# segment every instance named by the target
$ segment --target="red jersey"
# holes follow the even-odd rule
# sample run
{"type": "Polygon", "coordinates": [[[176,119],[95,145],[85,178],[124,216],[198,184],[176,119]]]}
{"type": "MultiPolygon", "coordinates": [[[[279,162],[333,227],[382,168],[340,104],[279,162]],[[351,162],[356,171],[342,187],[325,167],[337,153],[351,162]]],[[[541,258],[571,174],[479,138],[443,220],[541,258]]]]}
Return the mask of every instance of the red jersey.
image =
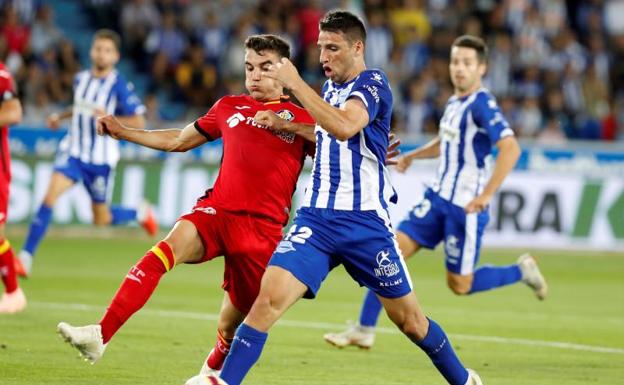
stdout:
{"type": "Polygon", "coordinates": [[[294,191],[306,154],[313,154],[314,145],[301,137],[290,133],[275,132],[255,123],[253,119],[257,111],[272,110],[282,118],[299,123],[314,124],[313,118],[302,108],[290,102],[287,97],[268,102],[260,102],[247,95],[223,97],[202,117],[195,122],[195,128],[210,141],[223,137],[223,156],[219,174],[212,189],[207,190],[205,198],[198,202],[199,207],[215,206],[231,212],[244,213],[265,217],[284,225],[288,220],[294,191]]]}
{"type": "MultiPolygon", "coordinates": [[[[0,103],[12,99],[16,97],[14,82],[11,75],[2,62],[0,64],[0,103]]],[[[10,175],[10,156],[8,138],[9,126],[4,126],[0,128],[0,171],[6,175],[10,175]]]]}

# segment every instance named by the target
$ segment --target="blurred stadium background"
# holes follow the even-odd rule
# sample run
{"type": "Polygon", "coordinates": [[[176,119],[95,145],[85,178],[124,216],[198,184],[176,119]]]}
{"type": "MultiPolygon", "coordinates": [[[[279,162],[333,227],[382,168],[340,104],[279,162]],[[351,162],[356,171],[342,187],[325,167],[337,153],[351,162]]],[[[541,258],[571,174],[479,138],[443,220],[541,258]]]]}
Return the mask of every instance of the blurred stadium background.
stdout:
{"type": "MultiPolygon", "coordinates": [[[[127,0],[1,0],[0,57],[14,75],[25,112],[23,124],[11,128],[10,146],[13,158],[9,235],[16,248],[46,189],[57,145],[65,132],[45,129],[45,117],[71,104],[73,74],[89,65],[88,53],[93,33],[102,26],[119,31],[123,40],[123,57],[118,69],[132,81],[146,105],[148,128],[182,127],[204,113],[221,95],[244,93],[243,40],[251,33],[277,33],[287,38],[295,49],[293,59],[305,79],[319,88],[324,79],[318,65],[316,42],[318,20],[327,9],[341,7],[359,14],[368,25],[367,65],[384,69],[390,77],[395,99],[394,128],[408,151],[437,133],[437,122],[452,90],[448,78],[448,50],[454,38],[464,32],[485,37],[491,50],[487,81],[524,148],[520,161],[493,202],[483,261],[510,262],[519,254],[512,249],[541,250],[543,266],[554,292],[548,303],[538,304],[520,287],[475,298],[454,298],[444,286],[441,259],[424,256],[410,263],[418,293],[426,308],[449,327],[468,359],[477,362],[489,384],[624,384],[624,323],[624,55],[624,0],[428,0],[127,0]],[[522,341],[506,347],[504,339],[522,341]]],[[[219,265],[186,269],[172,276],[149,305],[147,313],[136,317],[97,369],[79,367],[51,334],[56,322],[66,316],[77,322],[94,322],[127,269],[152,243],[139,232],[91,228],[89,196],[78,186],[57,202],[51,236],[43,242],[32,280],[24,285],[32,306],[23,315],[0,319],[0,384],[93,384],[180,383],[195,372],[212,340],[213,315],[219,305],[219,265]],[[166,370],[174,353],[182,362],[174,369],[166,370]]],[[[323,345],[319,335],[356,313],[361,293],[340,274],[331,279],[317,305],[303,304],[286,318],[320,322],[299,332],[293,327],[276,330],[275,344],[250,380],[260,384],[373,384],[403,384],[406,377],[423,384],[441,383],[423,360],[412,359],[418,378],[408,368],[394,364],[411,351],[394,336],[380,336],[380,356],[333,352],[323,345]],[[288,365],[305,365],[301,375],[280,375],[288,365]]],[[[163,154],[122,142],[122,160],[117,171],[113,201],[133,206],[146,197],[154,203],[164,232],[215,179],[221,155],[220,143],[212,143],[186,154],[163,154]]],[[[392,175],[401,199],[392,213],[395,222],[401,219],[434,174],[434,163],[421,162],[404,175],[392,175]]],[[[297,194],[301,194],[307,177],[304,173],[297,194]]]]}

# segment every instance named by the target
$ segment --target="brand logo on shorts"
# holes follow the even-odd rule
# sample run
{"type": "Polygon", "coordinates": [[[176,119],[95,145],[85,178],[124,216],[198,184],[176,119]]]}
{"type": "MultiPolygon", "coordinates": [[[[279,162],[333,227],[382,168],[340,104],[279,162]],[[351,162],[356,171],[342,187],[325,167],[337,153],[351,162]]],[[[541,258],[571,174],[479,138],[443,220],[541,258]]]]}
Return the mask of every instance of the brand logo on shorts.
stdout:
{"type": "Polygon", "coordinates": [[[396,262],[392,262],[390,258],[390,252],[387,250],[383,250],[378,253],[376,257],[376,261],[378,265],[378,268],[374,268],[374,272],[376,277],[391,277],[396,275],[400,272],[400,268],[396,262]]]}
{"type": "Polygon", "coordinates": [[[202,212],[206,214],[212,215],[216,215],[217,213],[216,209],[215,209],[212,207],[197,207],[192,210],[202,212]]]}
{"type": "Polygon", "coordinates": [[[446,240],[445,245],[446,254],[450,257],[455,258],[459,258],[461,251],[457,245],[459,240],[456,236],[452,235],[449,235],[446,240]]]}
{"type": "Polygon", "coordinates": [[[296,251],[291,241],[283,240],[278,244],[278,245],[275,251],[275,253],[284,253],[292,251],[296,251]]]}

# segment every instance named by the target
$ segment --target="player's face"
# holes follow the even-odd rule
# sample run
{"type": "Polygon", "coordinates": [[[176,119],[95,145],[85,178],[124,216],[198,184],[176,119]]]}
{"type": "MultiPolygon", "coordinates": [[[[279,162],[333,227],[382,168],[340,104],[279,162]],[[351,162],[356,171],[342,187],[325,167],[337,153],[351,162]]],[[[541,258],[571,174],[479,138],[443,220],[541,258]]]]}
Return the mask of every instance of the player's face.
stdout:
{"type": "Polygon", "coordinates": [[[480,87],[482,77],[485,73],[486,68],[485,64],[479,61],[478,55],[476,50],[468,47],[458,47],[454,46],[451,51],[451,55],[449,67],[451,80],[457,93],[461,94],[470,93],[480,87]]]}
{"type": "Polygon", "coordinates": [[[337,83],[343,83],[349,80],[356,65],[356,59],[363,54],[363,47],[361,42],[351,43],[343,33],[339,32],[321,31],[318,38],[318,46],[320,50],[320,60],[325,76],[337,83]]]}
{"type": "Polygon", "coordinates": [[[90,57],[93,64],[98,71],[102,71],[107,70],[113,67],[118,62],[119,58],[119,53],[114,42],[112,40],[101,38],[94,41],[91,47],[90,53],[90,57]]]}
{"type": "Polygon", "coordinates": [[[279,98],[283,91],[282,87],[276,80],[261,76],[262,71],[268,70],[270,65],[278,63],[281,59],[279,55],[273,51],[265,50],[259,53],[252,49],[246,49],[245,58],[245,85],[247,90],[254,99],[261,101],[273,100],[279,98]]]}

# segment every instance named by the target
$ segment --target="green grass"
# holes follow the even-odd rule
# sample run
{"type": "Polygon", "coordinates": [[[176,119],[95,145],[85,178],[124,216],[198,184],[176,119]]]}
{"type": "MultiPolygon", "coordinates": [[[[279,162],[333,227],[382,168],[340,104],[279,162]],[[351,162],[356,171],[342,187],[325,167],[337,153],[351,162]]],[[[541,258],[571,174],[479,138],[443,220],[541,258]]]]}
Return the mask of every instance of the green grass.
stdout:
{"type": "MultiPolygon", "coordinates": [[[[127,384],[173,385],[182,383],[197,372],[214,339],[215,322],[213,316],[218,310],[221,299],[222,260],[195,266],[181,266],[164,278],[149,304],[124,326],[109,345],[105,357],[93,367],[82,362],[74,351],[55,334],[55,325],[62,320],[77,324],[94,323],[98,320],[128,268],[152,245],[151,241],[131,235],[112,239],[76,240],[49,237],[43,245],[31,280],[21,282],[31,304],[23,314],[0,316],[0,384],[118,385],[127,384]]],[[[416,291],[426,312],[444,326],[460,356],[467,365],[479,371],[487,385],[551,385],[624,384],[624,255],[580,252],[542,252],[540,261],[551,287],[550,297],[544,302],[537,301],[526,287],[519,285],[468,297],[455,297],[445,286],[443,261],[438,253],[423,252],[409,262],[416,291]],[[571,343],[620,349],[619,353],[605,353],[512,342],[491,341],[485,338],[491,336],[514,339],[571,343]]],[[[368,352],[355,349],[337,350],[324,343],[320,336],[329,329],[318,323],[342,324],[348,319],[356,320],[363,292],[348,277],[341,267],[328,277],[316,301],[304,301],[294,306],[285,316],[285,320],[309,322],[308,327],[294,327],[286,323],[274,327],[259,363],[251,371],[245,384],[262,385],[354,385],[385,384],[435,385],[445,383],[424,354],[397,333],[379,333],[376,346],[368,352]]],[[[510,264],[518,255],[517,251],[486,251],[481,261],[496,264],[510,264]]],[[[382,315],[381,327],[391,328],[391,323],[382,315]]]]}

